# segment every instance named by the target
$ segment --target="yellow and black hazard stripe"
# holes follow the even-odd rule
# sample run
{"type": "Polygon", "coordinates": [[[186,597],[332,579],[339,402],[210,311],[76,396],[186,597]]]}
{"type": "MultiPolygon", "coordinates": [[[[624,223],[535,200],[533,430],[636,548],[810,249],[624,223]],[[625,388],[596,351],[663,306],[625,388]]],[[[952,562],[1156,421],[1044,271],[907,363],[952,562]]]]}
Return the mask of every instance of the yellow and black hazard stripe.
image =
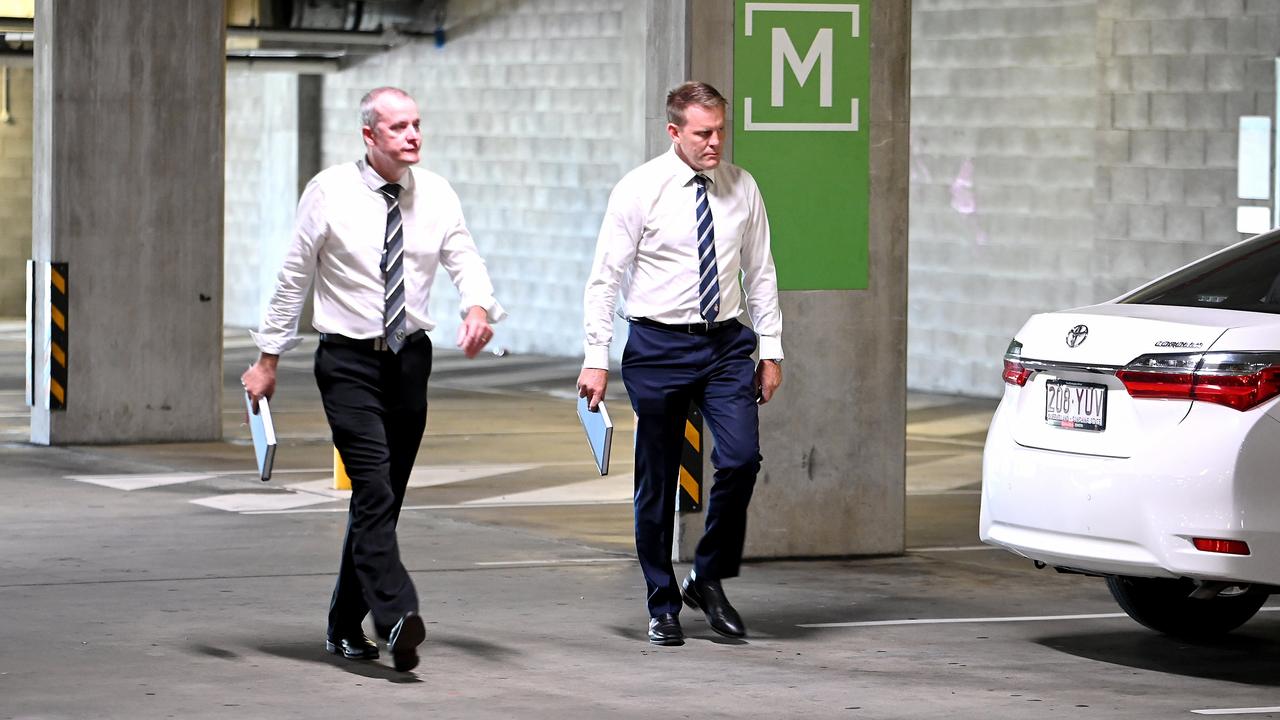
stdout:
{"type": "Polygon", "coordinates": [[[68,326],[68,263],[50,263],[50,361],[49,406],[52,410],[65,409],[67,400],[68,326]]]}
{"type": "Polygon", "coordinates": [[[703,471],[702,448],[703,420],[702,414],[696,405],[691,403],[689,407],[685,426],[683,446],[679,471],[679,484],[676,507],[679,512],[696,512],[702,510],[702,489],[703,471]]]}

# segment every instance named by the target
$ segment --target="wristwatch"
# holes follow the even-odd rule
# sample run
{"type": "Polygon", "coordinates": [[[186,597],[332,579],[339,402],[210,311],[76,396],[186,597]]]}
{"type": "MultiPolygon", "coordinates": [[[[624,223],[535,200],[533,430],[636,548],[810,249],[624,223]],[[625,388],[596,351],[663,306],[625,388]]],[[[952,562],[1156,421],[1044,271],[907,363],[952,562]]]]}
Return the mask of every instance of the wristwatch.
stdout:
{"type": "Polygon", "coordinates": [[[778,359],[770,358],[762,359],[776,364],[776,365],[781,366],[783,362],[783,360],[779,358],[778,359]]]}

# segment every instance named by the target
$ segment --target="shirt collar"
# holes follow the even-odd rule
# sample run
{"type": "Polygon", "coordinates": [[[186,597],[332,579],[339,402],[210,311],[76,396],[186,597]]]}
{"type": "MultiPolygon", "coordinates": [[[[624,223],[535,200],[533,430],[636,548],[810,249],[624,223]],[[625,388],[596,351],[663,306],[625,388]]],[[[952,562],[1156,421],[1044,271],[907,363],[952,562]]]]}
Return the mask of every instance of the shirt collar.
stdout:
{"type": "Polygon", "coordinates": [[[399,180],[394,181],[385,179],[371,166],[366,157],[362,157],[357,163],[363,182],[372,190],[379,191],[383,186],[394,182],[406,189],[410,189],[414,186],[413,174],[410,168],[406,168],[399,180]]]}
{"type": "Polygon", "coordinates": [[[679,182],[682,187],[692,184],[696,175],[701,174],[708,178],[712,185],[716,184],[715,168],[707,169],[700,172],[694,170],[676,154],[674,142],[665,156],[668,164],[671,177],[679,182]]]}

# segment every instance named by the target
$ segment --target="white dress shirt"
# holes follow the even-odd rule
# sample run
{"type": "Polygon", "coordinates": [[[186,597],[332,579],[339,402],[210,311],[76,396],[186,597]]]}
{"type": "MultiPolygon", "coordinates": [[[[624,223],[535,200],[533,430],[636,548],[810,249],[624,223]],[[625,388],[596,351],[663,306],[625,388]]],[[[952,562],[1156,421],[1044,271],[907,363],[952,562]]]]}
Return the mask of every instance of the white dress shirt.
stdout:
{"type": "MultiPolygon", "coordinates": [[[[380,265],[385,240],[387,204],[379,188],[389,183],[363,160],[326,169],[309,181],[299,201],[293,238],[262,325],[253,337],[261,351],[277,355],[298,345],[298,318],[314,275],[316,285],[313,324],[316,331],[363,339],[383,337],[384,281],[380,265]]],[[[461,315],[475,305],[486,309],[491,324],[507,316],[495,298],[486,267],[464,222],[459,198],[446,180],[433,172],[410,167],[397,182],[403,186],[399,199],[403,226],[406,333],[436,327],[428,314],[428,300],[437,268],[442,264],[461,294],[461,315]]]]}
{"type": "MultiPolygon", "coordinates": [[[[584,295],[586,340],[584,367],[607,369],[613,332],[612,318],[620,289],[624,300],[626,318],[641,317],[667,324],[691,324],[703,322],[698,303],[700,269],[696,233],[696,172],[675,153],[674,144],[671,150],[628,173],[613,189],[599,235],[592,271],[584,295]]],[[[738,318],[742,312],[743,292],[738,282],[741,273],[746,307],[758,337],[761,359],[782,359],[781,316],[778,304],[776,273],[770,250],[769,226],[759,188],[749,172],[723,161],[715,168],[701,172],[710,179],[706,189],[713,221],[720,299],[719,321],[738,318]]]]}

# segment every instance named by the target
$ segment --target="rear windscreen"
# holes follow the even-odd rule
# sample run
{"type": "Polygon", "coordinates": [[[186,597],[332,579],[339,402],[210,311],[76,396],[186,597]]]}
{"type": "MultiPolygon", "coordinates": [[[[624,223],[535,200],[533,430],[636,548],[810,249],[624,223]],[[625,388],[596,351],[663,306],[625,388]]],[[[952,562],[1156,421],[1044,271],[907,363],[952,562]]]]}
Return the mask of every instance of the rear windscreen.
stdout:
{"type": "Polygon", "coordinates": [[[1121,303],[1215,308],[1272,313],[1280,313],[1280,232],[1274,232],[1247,240],[1180,270],[1121,299],[1121,303]]]}

